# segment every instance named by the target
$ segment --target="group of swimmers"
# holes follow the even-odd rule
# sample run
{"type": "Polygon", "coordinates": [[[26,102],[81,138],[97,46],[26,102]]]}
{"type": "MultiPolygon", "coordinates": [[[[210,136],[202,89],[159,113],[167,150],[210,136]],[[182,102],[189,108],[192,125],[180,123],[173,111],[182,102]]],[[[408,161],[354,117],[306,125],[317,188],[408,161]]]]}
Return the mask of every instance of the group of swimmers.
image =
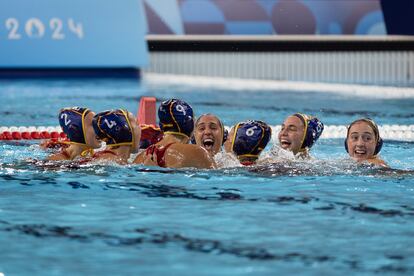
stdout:
{"type": "MultiPolygon", "coordinates": [[[[62,148],[48,157],[49,160],[72,160],[77,159],[83,163],[98,160],[112,161],[121,164],[129,164],[131,154],[138,153],[132,163],[153,166],[172,168],[192,167],[197,168],[218,168],[214,157],[221,152],[234,157],[241,165],[249,166],[266,162],[272,162],[271,158],[259,158],[272,136],[272,128],[264,122],[259,120],[251,120],[237,123],[228,132],[219,118],[212,114],[203,114],[195,120],[192,107],[187,103],[178,99],[170,99],[162,102],[158,110],[159,128],[151,125],[139,125],[133,114],[123,109],[110,110],[102,112],[96,114],[87,108],[75,107],[62,109],[59,113],[59,122],[68,139],[62,148]],[[96,152],[93,150],[101,148],[102,142],[105,142],[105,148],[96,152]]],[[[273,145],[280,149],[292,153],[295,158],[310,158],[309,151],[321,135],[325,126],[318,118],[300,113],[295,113],[285,119],[278,134],[279,145],[273,145]]],[[[360,118],[349,125],[345,142],[345,148],[351,158],[358,162],[367,162],[375,165],[386,166],[385,162],[378,157],[383,143],[377,126],[374,121],[368,118],[360,118]]]]}

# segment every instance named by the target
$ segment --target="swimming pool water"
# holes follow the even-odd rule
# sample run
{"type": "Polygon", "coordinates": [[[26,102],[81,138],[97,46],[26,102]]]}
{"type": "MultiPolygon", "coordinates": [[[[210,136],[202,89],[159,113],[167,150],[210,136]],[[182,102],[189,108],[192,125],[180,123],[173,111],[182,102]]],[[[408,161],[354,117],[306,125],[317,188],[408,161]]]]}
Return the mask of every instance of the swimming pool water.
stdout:
{"type": "MultiPolygon", "coordinates": [[[[6,275],[97,275],[264,275],[287,274],[413,274],[414,267],[414,142],[386,141],[381,154],[393,169],[388,170],[356,165],[345,156],[342,139],[320,139],[312,150],[315,160],[271,165],[248,169],[238,167],[207,171],[189,169],[173,170],[139,166],[95,165],[59,165],[35,163],[26,158],[43,159],[47,153],[39,150],[35,142],[0,142],[0,271],[6,275]]],[[[220,116],[227,126],[246,119],[261,119],[272,125],[280,124],[287,115],[299,111],[316,115],[327,125],[337,124],[344,125],[361,116],[370,116],[380,124],[413,124],[414,99],[374,99],[336,94],[278,91],[223,91],[219,89],[176,86],[130,80],[17,80],[0,82],[0,126],[57,126],[56,114],[62,106],[87,106],[96,111],[112,108],[127,108],[135,113],[141,96],[155,96],[159,100],[175,97],[188,101],[198,114],[212,112],[220,116]]]]}

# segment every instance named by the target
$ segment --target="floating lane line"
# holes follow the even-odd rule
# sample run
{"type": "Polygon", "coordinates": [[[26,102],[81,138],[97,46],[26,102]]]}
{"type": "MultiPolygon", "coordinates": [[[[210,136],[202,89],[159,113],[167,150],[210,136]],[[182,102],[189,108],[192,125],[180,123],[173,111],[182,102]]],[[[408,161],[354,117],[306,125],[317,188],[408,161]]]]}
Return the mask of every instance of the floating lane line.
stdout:
{"type": "MultiPolygon", "coordinates": [[[[18,140],[23,139],[27,140],[36,139],[53,139],[64,138],[66,137],[60,126],[36,126],[7,126],[3,127],[0,127],[0,140],[18,140]]],[[[385,124],[378,127],[382,138],[386,140],[393,140],[410,142],[414,141],[414,125],[389,125],[385,124]]],[[[324,130],[320,138],[323,139],[335,139],[339,138],[344,139],[347,133],[347,126],[343,125],[325,125],[324,130]]],[[[272,126],[273,135],[273,139],[276,139],[277,134],[280,130],[280,125],[272,126]]],[[[225,127],[229,129],[230,125],[225,127]]]]}

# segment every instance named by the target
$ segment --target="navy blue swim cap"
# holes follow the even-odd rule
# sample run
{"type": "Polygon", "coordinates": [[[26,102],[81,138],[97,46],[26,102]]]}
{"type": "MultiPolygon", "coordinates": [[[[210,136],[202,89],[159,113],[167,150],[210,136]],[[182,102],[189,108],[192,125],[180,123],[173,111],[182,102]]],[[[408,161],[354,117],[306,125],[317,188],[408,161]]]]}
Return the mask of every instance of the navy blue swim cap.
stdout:
{"type": "Polygon", "coordinates": [[[129,145],[133,145],[134,136],[133,136],[131,123],[136,123],[134,122],[130,122],[128,118],[128,111],[121,109],[117,109],[115,110],[109,110],[96,114],[93,119],[92,124],[95,132],[98,138],[103,141],[108,145],[115,146],[129,145]]]}
{"type": "Polygon", "coordinates": [[[58,116],[60,125],[63,131],[69,139],[71,143],[86,144],[84,122],[85,117],[90,111],[89,109],[81,107],[73,107],[69,108],[65,108],[61,109],[58,116]]]}
{"type": "Polygon", "coordinates": [[[300,113],[297,113],[292,115],[297,117],[301,120],[305,127],[304,135],[302,141],[301,149],[310,148],[312,147],[314,143],[318,140],[322,133],[324,129],[324,125],[323,124],[318,118],[308,115],[300,113]]]}
{"type": "Polygon", "coordinates": [[[180,134],[190,137],[193,131],[194,127],[194,118],[193,111],[191,106],[185,102],[177,99],[172,99],[162,102],[158,110],[158,115],[159,119],[160,127],[165,133],[180,134]]]}
{"type": "Polygon", "coordinates": [[[232,151],[239,157],[250,157],[257,158],[268,143],[271,138],[272,129],[265,123],[261,121],[253,120],[248,121],[239,123],[235,126],[234,131],[233,137],[229,137],[232,139],[232,151]]]}

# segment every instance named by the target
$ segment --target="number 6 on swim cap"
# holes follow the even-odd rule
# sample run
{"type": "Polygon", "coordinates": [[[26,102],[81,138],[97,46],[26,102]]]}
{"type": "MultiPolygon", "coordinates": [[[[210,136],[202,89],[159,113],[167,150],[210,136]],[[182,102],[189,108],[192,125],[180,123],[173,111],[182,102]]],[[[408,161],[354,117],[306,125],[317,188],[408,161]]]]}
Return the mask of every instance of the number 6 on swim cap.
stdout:
{"type": "Polygon", "coordinates": [[[194,129],[194,118],[193,111],[191,106],[185,102],[177,99],[172,99],[162,102],[158,110],[158,115],[159,119],[160,127],[166,134],[176,134],[185,136],[190,137],[194,129]]]}
{"type": "Polygon", "coordinates": [[[234,131],[233,137],[229,137],[232,139],[232,150],[237,156],[242,157],[250,157],[257,158],[269,142],[271,138],[272,131],[270,127],[264,122],[257,120],[251,120],[239,123],[235,126],[234,131]]]}

